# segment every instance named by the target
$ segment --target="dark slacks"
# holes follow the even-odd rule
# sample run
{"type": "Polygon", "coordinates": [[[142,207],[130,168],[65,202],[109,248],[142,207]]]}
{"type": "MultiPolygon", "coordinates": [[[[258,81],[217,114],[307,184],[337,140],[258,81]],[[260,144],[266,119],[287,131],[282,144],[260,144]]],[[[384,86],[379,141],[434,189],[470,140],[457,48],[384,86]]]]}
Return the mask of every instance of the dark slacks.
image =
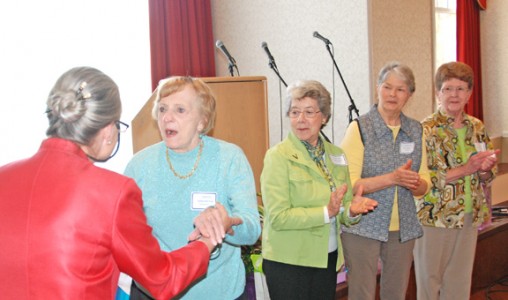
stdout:
{"type": "Polygon", "coordinates": [[[130,300],[154,300],[154,298],[153,298],[144,292],[135,284],[134,280],[133,279],[131,286],[130,295],[130,300]]]}
{"type": "Polygon", "coordinates": [[[337,256],[337,250],[328,254],[328,264],[327,268],[306,267],[281,263],[264,259],[263,262],[263,270],[265,274],[269,293],[271,300],[285,300],[289,299],[300,300],[313,300],[317,299],[324,300],[331,300],[335,299],[335,294],[337,282],[337,274],[336,270],[337,256]]]}

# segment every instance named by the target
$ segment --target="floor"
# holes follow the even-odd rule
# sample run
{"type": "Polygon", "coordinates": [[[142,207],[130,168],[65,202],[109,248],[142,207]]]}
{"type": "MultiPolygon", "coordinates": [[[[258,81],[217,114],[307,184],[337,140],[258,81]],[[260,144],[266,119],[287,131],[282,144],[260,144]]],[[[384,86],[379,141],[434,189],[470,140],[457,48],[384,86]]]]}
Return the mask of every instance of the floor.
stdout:
{"type": "MultiPolygon", "coordinates": [[[[489,288],[475,292],[476,293],[472,294],[469,300],[508,300],[508,277],[504,284],[497,284],[489,288]]],[[[336,300],[348,300],[347,294],[340,294],[340,291],[336,296],[336,300]]],[[[380,299],[377,292],[376,300],[380,299]]],[[[411,298],[406,298],[409,299],[411,298]]]]}
{"type": "Polygon", "coordinates": [[[508,298],[508,277],[503,284],[497,284],[489,288],[477,292],[472,295],[471,296],[470,300],[507,300],[508,298]]]}

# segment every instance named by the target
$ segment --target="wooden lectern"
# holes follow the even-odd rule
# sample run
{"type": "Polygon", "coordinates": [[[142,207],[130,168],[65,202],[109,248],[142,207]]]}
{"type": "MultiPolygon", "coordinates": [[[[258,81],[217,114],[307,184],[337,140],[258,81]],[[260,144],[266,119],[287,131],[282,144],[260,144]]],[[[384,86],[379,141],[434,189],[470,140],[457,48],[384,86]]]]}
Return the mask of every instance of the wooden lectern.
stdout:
{"type": "MultiPolygon", "coordinates": [[[[256,183],[256,191],[260,192],[259,180],[263,165],[264,155],[269,146],[267,106],[267,83],[265,77],[211,77],[202,79],[210,86],[216,97],[216,120],[215,127],[208,135],[233,143],[241,147],[248,159],[253,171],[256,183]]],[[[160,136],[156,121],[152,118],[151,112],[155,95],[152,95],[132,121],[133,147],[134,153],[146,147],[162,140],[160,136]]]]}

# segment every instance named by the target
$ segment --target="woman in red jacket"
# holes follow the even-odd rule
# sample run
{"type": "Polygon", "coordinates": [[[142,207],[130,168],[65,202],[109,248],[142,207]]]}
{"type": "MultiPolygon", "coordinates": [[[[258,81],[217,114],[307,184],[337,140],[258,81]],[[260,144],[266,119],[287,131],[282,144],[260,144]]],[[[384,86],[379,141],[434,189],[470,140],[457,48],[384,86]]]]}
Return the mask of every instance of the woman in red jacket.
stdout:
{"type": "Polygon", "coordinates": [[[44,140],[38,152],[30,158],[0,167],[0,299],[114,299],[120,272],[127,273],[159,299],[168,299],[179,293],[192,281],[205,274],[209,260],[209,254],[216,244],[221,242],[225,232],[231,225],[224,221],[227,215],[223,207],[207,209],[196,221],[196,230],[189,236],[190,240],[198,240],[178,250],[168,253],[162,252],[147,223],[142,208],[141,192],[133,180],[116,173],[95,166],[94,162],[108,160],[119,143],[120,131],[127,125],[120,122],[121,104],[117,86],[109,77],[98,70],[86,66],[69,70],[58,79],[47,100],[47,115],[49,120],[48,139],[44,140]]]}

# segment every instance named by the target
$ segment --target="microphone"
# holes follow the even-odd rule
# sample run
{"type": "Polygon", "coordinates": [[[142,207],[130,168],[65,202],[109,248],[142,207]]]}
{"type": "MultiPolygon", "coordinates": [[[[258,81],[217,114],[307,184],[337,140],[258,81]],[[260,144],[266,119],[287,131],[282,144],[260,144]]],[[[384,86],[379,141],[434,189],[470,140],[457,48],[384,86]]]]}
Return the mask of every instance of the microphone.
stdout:
{"type": "Polygon", "coordinates": [[[314,31],[313,36],[323,41],[326,45],[327,45],[332,43],[327,39],[321,35],[316,31],[314,31]]]}
{"type": "Polygon", "coordinates": [[[216,43],[216,47],[222,51],[225,56],[226,56],[229,61],[231,65],[236,65],[236,61],[235,60],[230,54],[221,40],[217,40],[216,43]]]}
{"type": "Polygon", "coordinates": [[[272,65],[276,67],[275,61],[268,48],[268,46],[266,42],[262,42],[262,45],[261,45],[265,52],[266,52],[269,59],[269,63],[274,64],[272,65]]]}

